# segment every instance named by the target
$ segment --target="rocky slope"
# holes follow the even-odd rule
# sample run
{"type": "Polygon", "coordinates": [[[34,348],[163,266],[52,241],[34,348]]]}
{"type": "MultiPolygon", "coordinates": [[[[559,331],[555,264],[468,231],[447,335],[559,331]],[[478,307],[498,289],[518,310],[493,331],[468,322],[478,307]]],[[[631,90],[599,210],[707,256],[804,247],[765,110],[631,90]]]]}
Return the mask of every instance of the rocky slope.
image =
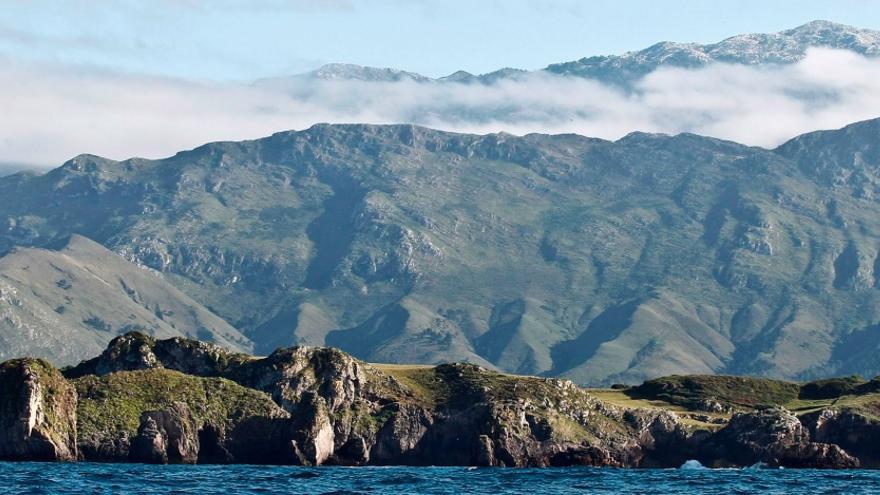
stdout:
{"type": "MultiPolygon", "coordinates": [[[[839,130],[801,136],[773,151],[692,135],[665,136],[636,133],[614,142],[569,135],[464,135],[411,126],[325,125],[241,143],[214,143],[161,160],[114,161],[83,155],[42,176],[18,175],[0,179],[0,252],[49,254],[20,247],[57,247],[74,234],[88,237],[136,265],[147,267],[230,325],[181,309],[162,316],[186,336],[213,327],[216,342],[244,351],[250,345],[228,327],[238,328],[262,355],[294,344],[331,345],[370,361],[435,363],[461,360],[509,372],[562,376],[583,384],[635,383],[662,374],[747,374],[796,379],[855,373],[871,376],[880,373],[875,326],[880,319],[880,285],[877,281],[880,206],[877,202],[878,121],[867,121],[839,130]]],[[[124,328],[128,314],[158,336],[172,336],[161,318],[143,314],[164,300],[132,301],[115,276],[103,275],[114,295],[90,292],[79,298],[75,324],[96,316],[113,329],[101,334],[105,342],[124,328]]],[[[65,276],[48,266],[43,277],[20,277],[22,297],[37,298],[49,317],[74,293],[57,285],[65,276]]],[[[5,349],[24,348],[31,333],[4,322],[5,349]]],[[[81,358],[97,352],[95,342],[83,347],[73,338],[67,351],[81,358]]],[[[49,321],[34,327],[47,339],[62,333],[49,321]]],[[[45,354],[57,363],[71,362],[69,354],[45,354]]]]}
{"type": "Polygon", "coordinates": [[[72,364],[103,349],[110,338],[134,330],[147,331],[159,337],[185,336],[213,341],[232,349],[245,350],[252,348],[249,340],[223,320],[166,282],[160,274],[136,266],[98,244],[78,235],[72,235],[59,250],[23,248],[0,258],[0,360],[25,355],[51,359],[55,364],[72,364]]]}
{"type": "MultiPolygon", "coordinates": [[[[875,420],[864,412],[880,403],[872,382],[859,382],[860,391],[833,398],[847,405],[857,401],[864,409],[812,403],[814,410],[796,415],[777,403],[756,408],[731,404],[723,393],[716,397],[710,377],[694,377],[683,387],[658,387],[668,393],[685,390],[703,395],[701,403],[717,402],[724,411],[706,412],[696,406],[685,408],[656,394],[658,386],[644,390],[585,390],[565,380],[503,375],[469,363],[431,366],[371,365],[331,348],[298,347],[283,349],[263,358],[233,354],[209,343],[180,339],[156,340],[144,334],[130,333],[115,339],[101,356],[60,373],[43,361],[19,359],[0,364],[2,393],[0,459],[123,461],[159,463],[249,463],[365,465],[399,464],[416,465],[677,467],[690,458],[714,466],[746,466],[761,462],[774,466],[836,468],[878,465],[876,444],[862,441],[876,434],[875,420]]],[[[740,396],[753,385],[750,379],[726,378],[728,384],[738,379],[740,396]]]]}

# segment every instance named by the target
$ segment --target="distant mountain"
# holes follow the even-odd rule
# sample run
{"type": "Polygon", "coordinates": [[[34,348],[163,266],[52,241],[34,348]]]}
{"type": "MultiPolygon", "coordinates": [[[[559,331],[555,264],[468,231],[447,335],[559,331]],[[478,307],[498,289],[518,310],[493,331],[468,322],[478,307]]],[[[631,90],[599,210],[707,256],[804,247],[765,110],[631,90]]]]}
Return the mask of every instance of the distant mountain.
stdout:
{"type": "MultiPolygon", "coordinates": [[[[870,57],[880,56],[880,31],[857,28],[827,21],[817,20],[795,28],[771,34],[746,34],[735,36],[713,44],[703,45],[695,43],[661,42],[639,51],[629,52],[622,55],[592,56],[573,61],[553,64],[539,71],[531,72],[519,69],[506,68],[478,76],[461,70],[448,76],[436,79],[415,73],[388,68],[367,67],[349,64],[328,64],[314,71],[293,77],[297,80],[351,80],[377,82],[397,82],[406,80],[421,83],[441,83],[490,84],[503,80],[540,72],[593,79],[608,83],[628,85],[660,67],[697,68],[716,62],[750,65],[777,64],[790,64],[802,60],[809,48],[828,48],[851,51],[870,57]]],[[[282,82],[290,78],[279,78],[267,81],[282,82]]]]}
{"type": "Polygon", "coordinates": [[[596,56],[583,58],[577,61],[550,65],[544,70],[552,73],[591,78],[614,83],[629,83],[661,67],[697,68],[716,62],[751,65],[772,64],[790,64],[803,59],[808,49],[817,47],[847,50],[871,57],[880,55],[880,31],[861,29],[826,21],[814,21],[799,27],[772,34],[747,34],[735,36],[714,44],[704,45],[689,43],[661,42],[643,50],[616,56],[596,56]]]}
{"type": "Polygon", "coordinates": [[[510,68],[504,68],[496,71],[480,75],[471,74],[465,71],[458,71],[448,76],[443,77],[437,80],[443,82],[453,82],[471,84],[475,83],[486,84],[490,84],[507,79],[514,79],[530,73],[525,70],[510,68]]]}
{"type": "Polygon", "coordinates": [[[430,78],[415,73],[387,68],[381,68],[367,67],[350,64],[327,64],[311,72],[304,74],[303,77],[325,80],[356,80],[372,82],[395,82],[405,80],[410,80],[418,82],[428,82],[430,78]]]}
{"type": "Polygon", "coordinates": [[[59,364],[75,364],[104,346],[109,339],[133,329],[167,337],[177,336],[200,337],[232,349],[245,350],[251,348],[250,341],[221,319],[164,281],[162,276],[132,264],[105,248],[83,237],[73,235],[65,247],[58,251],[32,248],[18,249],[0,259],[0,360],[23,356],[36,356],[50,358],[59,364]]]}
{"type": "Polygon", "coordinates": [[[14,174],[15,173],[24,171],[31,172],[35,172],[38,170],[31,165],[15,163],[5,162],[0,162],[0,177],[14,174]]]}
{"type": "MultiPolygon", "coordinates": [[[[407,125],[322,125],[252,141],[213,143],[161,160],[135,159],[119,162],[83,154],[45,175],[15,175],[0,180],[0,255],[19,246],[53,247],[72,234],[85,235],[132,262],[163,273],[165,280],[243,332],[261,355],[293,343],[334,345],[370,361],[429,363],[462,359],[513,372],[565,376],[585,384],[631,382],[672,373],[729,373],[801,378],[856,372],[869,376],[880,373],[880,184],[879,120],[797,137],[774,151],[688,134],[674,136],[634,133],[614,142],[571,135],[456,134],[407,125]]],[[[48,269],[21,282],[40,285],[48,312],[78,290],[59,289],[60,273],[48,269]]],[[[99,310],[123,305],[87,292],[78,297],[117,332],[124,324],[99,310]]],[[[29,334],[6,330],[8,349],[29,334]]],[[[114,277],[103,276],[124,301],[127,297],[114,277]]],[[[216,322],[216,335],[233,335],[216,322]]],[[[175,323],[186,334],[196,325],[175,323]]],[[[46,322],[46,333],[63,332],[46,322]]],[[[92,317],[82,310],[75,321],[92,317]]]]}

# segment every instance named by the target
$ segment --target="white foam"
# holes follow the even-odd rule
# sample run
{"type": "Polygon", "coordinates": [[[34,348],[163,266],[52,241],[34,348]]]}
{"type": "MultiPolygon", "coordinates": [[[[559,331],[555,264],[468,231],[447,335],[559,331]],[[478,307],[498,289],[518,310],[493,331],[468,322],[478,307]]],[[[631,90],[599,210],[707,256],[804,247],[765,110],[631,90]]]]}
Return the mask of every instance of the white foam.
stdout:
{"type": "Polygon", "coordinates": [[[686,461],[680,468],[681,469],[699,470],[704,469],[708,469],[699,462],[699,461],[691,459],[686,461]]]}

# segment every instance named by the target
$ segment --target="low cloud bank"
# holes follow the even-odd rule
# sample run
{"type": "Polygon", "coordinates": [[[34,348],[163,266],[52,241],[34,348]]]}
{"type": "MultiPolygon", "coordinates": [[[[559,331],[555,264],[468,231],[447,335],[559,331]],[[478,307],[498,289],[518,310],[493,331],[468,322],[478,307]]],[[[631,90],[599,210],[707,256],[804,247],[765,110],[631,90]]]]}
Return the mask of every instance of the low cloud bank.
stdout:
{"type": "Polygon", "coordinates": [[[613,140],[633,131],[674,133],[692,132],[770,148],[799,133],[841,126],[880,115],[880,61],[841,51],[814,49],[800,62],[789,66],[759,67],[718,64],[695,70],[660,69],[643,78],[629,91],[588,80],[538,73],[489,85],[452,83],[380,82],[321,80],[297,77],[250,85],[229,85],[133,76],[93,70],[25,65],[4,60],[0,69],[0,161],[54,166],[79,153],[91,153],[118,159],[134,156],[158,158],[211,141],[256,138],[281,130],[306,128],[317,122],[413,123],[460,132],[576,133],[613,140]]]}

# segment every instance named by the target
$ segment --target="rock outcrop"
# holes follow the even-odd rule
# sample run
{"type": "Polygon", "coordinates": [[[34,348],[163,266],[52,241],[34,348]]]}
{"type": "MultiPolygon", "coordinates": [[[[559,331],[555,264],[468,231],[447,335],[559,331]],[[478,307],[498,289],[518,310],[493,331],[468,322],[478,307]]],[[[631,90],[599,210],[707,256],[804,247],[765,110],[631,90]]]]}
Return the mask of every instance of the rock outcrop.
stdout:
{"type": "Polygon", "coordinates": [[[711,437],[702,450],[704,459],[711,465],[717,466],[736,465],[740,466],[758,462],[774,467],[779,466],[805,468],[859,468],[860,462],[839,446],[833,444],[813,442],[809,431],[794,414],[782,408],[771,408],[748,413],[735,413],[727,426],[711,437]]]}
{"type": "Polygon", "coordinates": [[[167,410],[146,412],[141,415],[138,431],[131,443],[130,459],[137,461],[149,463],[194,463],[198,461],[200,447],[198,431],[199,427],[185,403],[175,402],[167,410]]]}
{"type": "Polygon", "coordinates": [[[292,444],[294,430],[289,414],[280,408],[264,393],[244,387],[223,378],[193,376],[166,369],[122,371],[102,376],[86,376],[73,381],[79,396],[79,448],[82,458],[88,460],[154,462],[162,463],[231,462],[295,463],[292,444]]]}
{"type": "Polygon", "coordinates": [[[139,332],[130,332],[113,339],[99,356],[82,362],[78,365],[64,370],[65,377],[76,378],[88,375],[104,375],[118,371],[128,371],[159,368],[166,368],[198,376],[221,376],[233,366],[249,360],[249,356],[229,351],[222,347],[210,343],[180,338],[159,340],[139,332]]]}
{"type": "Polygon", "coordinates": [[[831,409],[825,409],[804,415],[801,420],[816,441],[838,445],[859,458],[863,467],[880,468],[880,451],[877,447],[880,443],[880,421],[872,412],[855,408],[844,408],[839,410],[831,409]]]}
{"type": "Polygon", "coordinates": [[[74,387],[56,370],[49,363],[34,359],[18,359],[3,363],[0,367],[0,459],[17,460],[55,461],[75,460],[77,455],[76,428],[77,396],[74,387]]]}
{"type": "MultiPolygon", "coordinates": [[[[101,356],[66,371],[68,379],[42,360],[20,360],[4,363],[0,375],[4,393],[15,399],[1,409],[4,428],[0,441],[0,455],[13,459],[119,461],[154,463],[242,463],[312,465],[462,465],[518,467],[583,465],[627,467],[675,467],[692,458],[712,466],[748,466],[759,462],[772,466],[823,468],[853,468],[872,458],[874,447],[860,444],[878,433],[870,418],[852,411],[830,410],[800,418],[783,408],[739,408],[729,419],[726,412],[742,394],[730,387],[751,381],[714,380],[724,388],[680,388],[663,393],[696,405],[689,409],[670,401],[668,409],[609,402],[567,380],[507,375],[472,364],[457,363],[434,366],[388,366],[367,364],[333,348],[297,347],[278,350],[263,359],[228,352],[209,344],[181,339],[158,340],[134,332],[115,339],[101,356]],[[714,397],[720,406],[706,412],[701,394],[714,397]]],[[[762,398],[790,397],[790,390],[766,386],[762,398]]],[[[706,382],[706,376],[691,381],[706,382]]]]}

